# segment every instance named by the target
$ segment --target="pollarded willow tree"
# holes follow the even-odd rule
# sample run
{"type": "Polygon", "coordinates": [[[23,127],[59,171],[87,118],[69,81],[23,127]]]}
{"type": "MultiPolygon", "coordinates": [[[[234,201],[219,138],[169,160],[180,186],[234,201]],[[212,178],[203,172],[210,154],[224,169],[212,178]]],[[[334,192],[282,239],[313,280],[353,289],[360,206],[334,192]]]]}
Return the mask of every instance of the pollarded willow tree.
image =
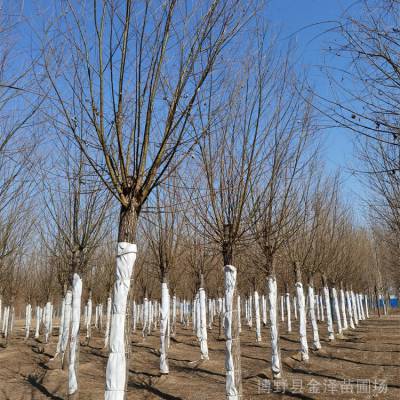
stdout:
{"type": "Polygon", "coordinates": [[[252,221],[252,230],[257,248],[255,260],[258,266],[258,274],[267,276],[267,293],[270,312],[268,314],[271,337],[271,365],[273,378],[279,379],[282,375],[277,317],[277,280],[276,261],[286,242],[291,240],[297,229],[298,222],[301,212],[297,206],[306,192],[310,161],[315,157],[318,150],[317,142],[313,141],[315,130],[311,102],[303,99],[300,94],[304,87],[304,82],[295,75],[291,63],[290,51],[283,56],[276,57],[266,70],[269,83],[264,112],[267,120],[263,134],[265,138],[266,155],[263,168],[263,176],[252,195],[251,200],[253,211],[251,215],[252,221]]]}
{"type": "Polygon", "coordinates": [[[136,243],[137,223],[143,206],[154,188],[168,176],[172,163],[176,168],[198,140],[197,133],[190,127],[198,117],[194,107],[211,72],[218,67],[223,55],[228,54],[232,40],[253,15],[253,3],[236,0],[206,0],[190,4],[177,0],[168,0],[162,3],[146,1],[136,4],[129,0],[125,2],[113,1],[69,3],[58,20],[58,27],[63,31],[53,39],[49,31],[44,43],[45,54],[43,64],[55,100],[52,104],[57,115],[58,129],[76,139],[91,166],[120,204],[117,264],[113,298],[110,351],[106,375],[106,399],[122,399],[126,392],[127,355],[130,350],[124,339],[126,308],[131,276],[137,252],[136,243]],[[83,119],[77,117],[75,107],[78,103],[84,111],[83,119]],[[83,138],[77,131],[87,133],[83,138]]]}
{"type": "MultiPolygon", "coordinates": [[[[192,187],[187,188],[198,217],[195,219],[199,235],[205,235],[207,242],[214,243],[218,253],[224,264],[225,286],[225,318],[226,354],[225,364],[226,374],[226,396],[230,399],[239,399],[242,395],[242,379],[241,375],[237,280],[237,267],[233,265],[239,250],[251,237],[252,216],[258,201],[251,202],[252,197],[260,198],[255,187],[262,187],[266,169],[266,162],[272,149],[268,146],[270,121],[267,114],[271,92],[271,60],[267,55],[263,34],[257,32],[259,39],[257,48],[248,49],[248,55],[242,63],[231,65],[229,71],[229,77],[223,84],[225,97],[216,99],[211,96],[204,100],[209,104],[209,112],[202,115],[201,125],[195,127],[200,131],[210,130],[210,134],[199,140],[198,157],[193,169],[195,176],[190,180],[192,187]],[[211,112],[217,107],[225,112],[216,115],[211,112]],[[203,171],[202,175],[198,175],[198,170],[203,171]],[[212,106],[218,102],[218,107],[212,106]]],[[[210,90],[213,86],[211,81],[210,90]]]]}

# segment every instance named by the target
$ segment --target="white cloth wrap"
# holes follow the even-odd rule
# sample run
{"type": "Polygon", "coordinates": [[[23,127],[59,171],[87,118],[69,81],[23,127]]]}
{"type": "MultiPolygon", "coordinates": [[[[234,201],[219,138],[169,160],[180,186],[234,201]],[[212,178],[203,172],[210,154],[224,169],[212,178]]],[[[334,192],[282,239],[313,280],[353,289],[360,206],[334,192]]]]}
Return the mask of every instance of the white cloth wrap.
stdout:
{"type": "Polygon", "coordinates": [[[254,306],[255,310],[256,328],[256,341],[259,342],[261,341],[261,326],[260,313],[259,300],[259,296],[257,291],[255,291],[254,294],[254,306]]]}
{"type": "MultiPolygon", "coordinates": [[[[315,300],[314,289],[312,286],[308,286],[309,309],[309,313],[312,327],[313,337],[313,345],[314,349],[318,350],[322,347],[321,346],[319,338],[318,326],[315,314],[315,300]]],[[[317,304],[317,310],[318,308],[318,302],[317,304]]]]}
{"type": "Polygon", "coordinates": [[[290,294],[288,293],[287,292],[285,296],[286,298],[286,305],[287,323],[287,328],[288,332],[290,332],[292,331],[291,320],[291,315],[290,298],[290,294]]]}
{"type": "Polygon", "coordinates": [[[317,320],[320,321],[320,314],[319,299],[319,295],[315,295],[315,302],[317,314],[317,320]]]}
{"type": "Polygon", "coordinates": [[[324,314],[323,300],[323,296],[321,294],[319,297],[319,303],[321,316],[321,320],[323,323],[325,319],[324,314]]]}
{"type": "Polygon", "coordinates": [[[167,347],[166,343],[167,335],[169,320],[169,313],[170,303],[168,286],[166,282],[163,282],[161,286],[161,307],[160,330],[160,372],[163,374],[169,374],[169,369],[167,355],[167,347]]]}
{"type": "Polygon", "coordinates": [[[328,335],[328,339],[330,340],[334,340],[333,321],[332,322],[331,308],[329,292],[328,286],[324,286],[323,288],[325,300],[326,311],[327,321],[328,335]]]}
{"type": "Polygon", "coordinates": [[[142,333],[143,337],[145,336],[148,322],[149,308],[148,298],[144,298],[143,309],[143,314],[142,329],[142,333]]]}
{"type": "Polygon", "coordinates": [[[87,314],[86,331],[86,337],[89,338],[91,333],[90,331],[91,327],[92,308],[92,301],[90,297],[87,303],[87,314]]]}
{"type": "Polygon", "coordinates": [[[341,334],[342,334],[342,330],[341,317],[340,313],[339,306],[338,298],[336,288],[333,287],[332,289],[334,304],[334,308],[337,322],[338,328],[338,333],[341,334]]]}
{"type": "Polygon", "coordinates": [[[71,334],[70,345],[69,375],[68,388],[68,392],[70,395],[75,393],[78,389],[78,385],[76,373],[76,369],[75,364],[76,364],[77,348],[79,344],[79,333],[80,317],[82,286],[82,282],[78,274],[74,273],[73,277],[72,290],[71,334]]]}
{"type": "Polygon", "coordinates": [[[175,330],[176,321],[177,311],[177,307],[176,296],[174,295],[172,299],[172,325],[174,332],[175,330]]]}
{"type": "Polygon", "coordinates": [[[232,334],[233,306],[233,300],[236,283],[237,271],[235,267],[227,264],[224,268],[225,286],[225,306],[224,325],[226,340],[225,366],[226,374],[226,396],[228,400],[238,400],[239,396],[235,381],[235,377],[234,364],[232,350],[233,338],[232,334]]]}
{"type": "Polygon", "coordinates": [[[359,294],[360,304],[360,308],[363,321],[364,320],[366,319],[364,307],[364,296],[363,294],[359,294]]]}
{"type": "Polygon", "coordinates": [[[358,309],[357,311],[356,299],[353,291],[350,291],[351,301],[353,314],[355,326],[359,324],[358,309]]]}
{"type": "Polygon", "coordinates": [[[340,302],[341,312],[343,323],[343,330],[347,330],[348,328],[347,318],[346,313],[345,294],[343,289],[340,289],[340,302]]]}
{"type": "Polygon", "coordinates": [[[267,316],[266,303],[266,299],[264,295],[263,294],[261,298],[262,302],[262,321],[265,326],[267,323],[267,316]]]}
{"type": "Polygon", "coordinates": [[[277,285],[276,278],[269,276],[267,280],[267,286],[268,300],[270,321],[271,351],[272,354],[271,359],[271,367],[273,374],[275,378],[281,378],[281,367],[279,350],[278,345],[278,339],[277,310],[277,285]]]}
{"type": "Polygon", "coordinates": [[[281,317],[281,321],[283,322],[285,321],[284,308],[284,296],[281,295],[280,298],[280,305],[281,317]]]}
{"type": "Polygon", "coordinates": [[[253,322],[252,314],[253,316],[253,299],[252,295],[249,296],[248,309],[249,314],[248,319],[248,324],[251,329],[253,322]]]}
{"type": "MultiPolygon", "coordinates": [[[[40,323],[40,307],[38,306],[36,306],[36,325],[35,334],[35,338],[37,338],[39,337],[40,323]]],[[[3,325],[3,332],[4,330],[4,323],[3,325]]]]}
{"type": "Polygon", "coordinates": [[[47,343],[49,338],[51,323],[51,303],[49,302],[47,302],[45,308],[45,342],[47,343]]]}
{"type": "Polygon", "coordinates": [[[201,358],[207,360],[209,359],[208,351],[207,338],[207,333],[206,310],[206,299],[205,292],[204,288],[200,288],[199,291],[200,318],[200,340],[201,358]]]}
{"type": "Polygon", "coordinates": [[[65,296],[62,301],[61,310],[60,322],[59,327],[59,334],[56,351],[56,355],[60,352],[61,348],[61,344],[63,329],[64,318],[65,310],[65,296]]]}
{"type": "Polygon", "coordinates": [[[105,341],[105,345],[103,346],[107,347],[109,342],[110,329],[111,313],[112,300],[111,297],[108,297],[107,302],[107,311],[106,322],[105,341]]]}
{"type": "Polygon", "coordinates": [[[27,339],[29,336],[31,321],[31,304],[27,304],[26,309],[26,315],[25,338],[27,339]]]}
{"type": "Polygon", "coordinates": [[[355,327],[353,319],[353,312],[352,308],[351,297],[349,291],[346,291],[345,294],[346,299],[346,303],[347,313],[349,317],[349,324],[351,328],[351,329],[355,329],[355,327]]]}
{"type": "Polygon", "coordinates": [[[63,327],[61,345],[61,351],[63,354],[66,350],[69,336],[70,328],[71,317],[72,307],[71,308],[72,302],[72,291],[68,290],[65,297],[65,307],[64,316],[63,327]]]}
{"type": "Polygon", "coordinates": [[[368,295],[364,295],[365,305],[365,310],[366,318],[369,318],[368,300],[368,295]]]}
{"type": "Polygon", "coordinates": [[[306,317],[305,300],[302,282],[298,282],[295,284],[296,288],[296,292],[298,301],[299,315],[299,332],[301,349],[300,349],[302,360],[307,361],[309,360],[308,347],[307,337],[306,330],[306,317]]]}
{"type": "Polygon", "coordinates": [[[240,295],[238,295],[237,298],[237,304],[238,320],[238,330],[240,334],[241,332],[241,302],[240,295]]]}
{"type": "Polygon", "coordinates": [[[119,242],[117,248],[116,272],[113,295],[110,337],[110,351],[106,369],[106,377],[105,400],[123,400],[125,393],[126,369],[125,338],[125,325],[127,301],[130,285],[130,281],[133,271],[137,250],[137,245],[125,242],[119,242]]]}
{"type": "Polygon", "coordinates": [[[196,295],[195,303],[196,305],[196,335],[199,341],[201,341],[201,311],[200,306],[199,291],[196,295]]]}

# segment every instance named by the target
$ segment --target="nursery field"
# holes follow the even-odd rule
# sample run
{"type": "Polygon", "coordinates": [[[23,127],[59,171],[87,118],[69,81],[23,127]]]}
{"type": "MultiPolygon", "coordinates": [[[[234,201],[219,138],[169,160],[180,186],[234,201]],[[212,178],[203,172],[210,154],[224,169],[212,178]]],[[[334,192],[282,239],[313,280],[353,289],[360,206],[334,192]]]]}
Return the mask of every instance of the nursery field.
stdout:
{"type": "MultiPolygon", "coordinates": [[[[280,342],[284,375],[273,387],[270,379],[270,346],[269,329],[263,326],[261,344],[255,341],[255,330],[243,326],[241,337],[241,363],[243,378],[243,398],[247,400],[256,399],[400,399],[400,313],[394,313],[380,318],[373,316],[367,320],[361,321],[356,330],[347,330],[343,337],[332,342],[327,341],[326,323],[319,323],[322,350],[310,353],[310,359],[308,363],[298,361],[296,355],[299,348],[297,320],[293,325],[293,332],[287,335],[284,323],[280,327],[280,342]]],[[[128,399],[203,400],[221,400],[225,398],[225,373],[224,369],[225,341],[218,338],[218,325],[208,332],[210,361],[198,361],[200,357],[199,346],[191,327],[186,329],[178,325],[176,338],[171,338],[169,353],[170,374],[162,377],[159,372],[159,329],[154,329],[153,333],[144,342],[138,330],[132,337],[132,352],[129,370],[129,390],[128,399]]],[[[58,329],[54,329],[51,343],[44,347],[40,340],[30,339],[25,343],[23,339],[23,321],[16,321],[14,339],[7,348],[0,348],[0,400],[52,399],[57,400],[66,399],[68,376],[61,368],[59,359],[51,360],[55,351],[58,329]]],[[[81,400],[103,399],[107,353],[102,347],[104,342],[102,334],[94,330],[90,344],[85,346],[84,335],[81,335],[79,378],[81,400]]]]}

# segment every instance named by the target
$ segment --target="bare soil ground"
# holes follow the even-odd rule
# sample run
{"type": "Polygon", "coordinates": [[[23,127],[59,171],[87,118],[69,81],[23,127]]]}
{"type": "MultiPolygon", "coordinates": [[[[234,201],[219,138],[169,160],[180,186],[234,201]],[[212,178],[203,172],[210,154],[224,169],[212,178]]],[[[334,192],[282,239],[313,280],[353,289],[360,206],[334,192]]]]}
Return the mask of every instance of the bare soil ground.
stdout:
{"type": "MultiPolygon", "coordinates": [[[[244,399],[385,399],[400,399],[400,313],[380,318],[374,317],[362,322],[355,331],[348,330],[343,339],[327,342],[326,324],[320,323],[319,327],[322,340],[323,350],[310,353],[310,363],[298,362],[294,357],[299,348],[296,331],[299,327],[295,321],[292,334],[287,334],[285,323],[281,327],[281,344],[284,378],[272,387],[270,380],[270,352],[268,327],[262,329],[262,343],[256,344],[255,331],[243,326],[241,342],[244,399]]],[[[132,352],[129,375],[129,399],[150,400],[154,399],[177,400],[224,400],[224,341],[218,339],[218,326],[208,332],[210,361],[199,362],[200,355],[199,346],[191,329],[178,328],[176,339],[171,339],[169,354],[170,375],[160,377],[158,355],[159,337],[156,331],[144,341],[139,332],[133,335],[132,352]]],[[[67,371],[61,371],[59,360],[49,361],[54,354],[57,338],[56,328],[51,343],[44,348],[42,342],[30,339],[25,343],[23,339],[23,321],[17,321],[12,343],[6,348],[0,347],[0,400],[56,399],[66,399],[67,371]]],[[[101,332],[95,332],[89,346],[81,345],[79,379],[81,400],[97,400],[103,398],[107,352],[102,349],[103,341],[101,332]]],[[[82,333],[82,345],[85,338],[82,333]]]]}

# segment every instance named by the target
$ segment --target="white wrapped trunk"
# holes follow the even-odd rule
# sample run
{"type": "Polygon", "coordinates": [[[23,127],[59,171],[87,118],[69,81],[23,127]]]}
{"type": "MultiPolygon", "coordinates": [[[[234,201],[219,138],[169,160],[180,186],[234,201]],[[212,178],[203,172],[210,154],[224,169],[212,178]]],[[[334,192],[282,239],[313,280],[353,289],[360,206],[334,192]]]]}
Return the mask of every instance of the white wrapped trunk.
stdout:
{"type": "Polygon", "coordinates": [[[68,290],[65,297],[65,307],[63,324],[62,335],[61,346],[60,348],[62,356],[62,360],[64,359],[64,355],[67,348],[70,330],[71,317],[72,309],[72,291],[68,290]]]}
{"type": "Polygon", "coordinates": [[[256,340],[257,342],[261,342],[261,326],[260,315],[259,300],[259,296],[257,291],[255,291],[254,294],[254,303],[255,309],[256,329],[256,340]]]}
{"type": "Polygon", "coordinates": [[[356,299],[353,291],[350,291],[351,300],[353,315],[354,318],[354,322],[356,326],[359,324],[358,312],[357,311],[356,299]]]}
{"type": "Polygon", "coordinates": [[[47,302],[45,308],[45,319],[44,323],[45,327],[45,343],[48,343],[50,331],[51,323],[51,303],[49,302],[47,302]]]}
{"type": "Polygon", "coordinates": [[[126,377],[126,370],[127,366],[125,342],[125,323],[126,317],[127,301],[130,285],[130,279],[132,275],[137,251],[136,244],[124,242],[119,242],[117,249],[116,276],[114,286],[111,321],[110,342],[110,351],[106,371],[106,377],[105,400],[124,400],[126,377]]]}
{"type": "Polygon", "coordinates": [[[299,331],[301,350],[300,348],[301,358],[304,361],[309,361],[308,346],[306,330],[306,319],[305,300],[304,295],[303,286],[301,282],[297,282],[295,286],[296,286],[296,292],[298,301],[299,315],[299,331]]]}
{"type": "Polygon", "coordinates": [[[355,326],[353,320],[353,314],[351,298],[349,291],[346,290],[345,294],[346,300],[347,311],[349,318],[349,324],[351,328],[351,329],[355,329],[355,326]]]}
{"type": "Polygon", "coordinates": [[[227,264],[224,268],[225,283],[225,307],[226,309],[224,318],[225,322],[226,349],[225,356],[226,384],[226,396],[227,400],[239,400],[239,391],[237,387],[237,382],[235,382],[235,373],[232,349],[233,341],[234,340],[232,327],[233,313],[233,306],[234,294],[236,283],[237,272],[235,267],[227,264]]]}
{"type": "Polygon", "coordinates": [[[280,297],[280,307],[281,317],[281,321],[283,322],[285,321],[284,310],[284,297],[282,294],[280,297]]]}
{"type": "Polygon", "coordinates": [[[201,335],[201,321],[200,308],[199,291],[196,295],[195,300],[195,316],[196,322],[195,327],[196,331],[196,335],[199,341],[200,341],[201,335]]]}
{"type": "Polygon", "coordinates": [[[323,288],[325,300],[325,307],[327,319],[328,334],[328,338],[329,340],[333,340],[335,339],[334,334],[332,317],[331,312],[331,306],[330,301],[329,290],[327,286],[324,286],[323,288]]]}
{"type": "Polygon", "coordinates": [[[87,315],[86,334],[86,338],[88,338],[88,340],[91,336],[91,328],[92,310],[92,301],[90,297],[87,304],[87,315]]]}
{"type": "Polygon", "coordinates": [[[200,321],[200,343],[201,355],[201,359],[206,360],[210,359],[209,358],[208,351],[207,336],[207,332],[206,311],[206,299],[204,287],[199,289],[200,321]]]}
{"type": "Polygon", "coordinates": [[[149,315],[149,303],[147,298],[144,298],[143,309],[143,321],[142,332],[142,336],[145,337],[147,332],[147,328],[149,315]]]}
{"type": "Polygon", "coordinates": [[[299,319],[298,318],[297,311],[297,301],[296,294],[293,299],[293,303],[294,313],[295,320],[299,319]]]}
{"type": "MultiPolygon", "coordinates": [[[[36,306],[36,320],[35,339],[39,338],[40,328],[40,323],[41,317],[40,310],[40,306],[36,306]]],[[[4,328],[3,326],[3,330],[4,332],[4,328]]]]}
{"type": "Polygon", "coordinates": [[[332,291],[334,304],[334,308],[337,322],[338,328],[338,334],[341,335],[342,335],[342,329],[341,318],[340,313],[338,300],[336,288],[334,287],[333,286],[332,291]]]}
{"type": "Polygon", "coordinates": [[[3,326],[4,337],[6,338],[8,337],[9,329],[9,322],[10,310],[10,306],[7,306],[5,309],[4,313],[3,326]]]}
{"type": "Polygon", "coordinates": [[[107,308],[106,323],[105,340],[104,347],[107,348],[109,343],[110,328],[111,316],[111,311],[112,301],[111,297],[108,297],[107,302],[107,308]]]}
{"type": "MultiPolygon", "coordinates": [[[[314,290],[312,286],[308,286],[309,309],[309,312],[311,323],[313,335],[313,348],[318,351],[321,347],[321,346],[319,338],[318,325],[316,320],[315,311],[315,301],[314,290]]],[[[317,302],[317,309],[319,308],[317,302]]]]}
{"type": "Polygon", "coordinates": [[[54,358],[59,354],[61,349],[61,345],[63,329],[64,320],[65,308],[65,296],[62,301],[61,309],[61,313],[59,327],[59,334],[57,344],[56,353],[54,357],[54,358]]]}
{"type": "Polygon", "coordinates": [[[366,318],[369,318],[368,300],[368,295],[364,295],[365,303],[365,308],[366,318]]]}
{"type": "Polygon", "coordinates": [[[252,295],[250,295],[248,301],[248,325],[250,329],[252,326],[253,319],[252,316],[252,311],[253,305],[252,307],[253,301],[252,295]]]}
{"type": "Polygon", "coordinates": [[[238,325],[239,333],[241,333],[241,299],[239,294],[237,297],[237,303],[238,319],[238,325]]]}
{"type": "Polygon", "coordinates": [[[82,286],[82,282],[78,274],[74,273],[73,277],[72,288],[72,299],[71,322],[70,354],[69,367],[69,388],[68,392],[70,396],[75,393],[78,389],[77,364],[77,357],[79,350],[79,334],[80,316],[81,302],[82,286]]]}
{"type": "Polygon", "coordinates": [[[288,293],[287,292],[285,296],[286,298],[286,305],[287,323],[287,328],[288,332],[290,332],[292,331],[291,320],[291,315],[290,298],[290,294],[288,293]]]}
{"type": "Polygon", "coordinates": [[[278,311],[277,308],[277,283],[275,277],[269,276],[267,282],[268,287],[267,287],[269,311],[269,319],[271,342],[271,367],[274,379],[278,379],[281,378],[281,365],[278,339],[279,341],[277,318],[278,311]]]}
{"type": "Polygon", "coordinates": [[[344,291],[343,289],[340,289],[340,299],[341,313],[343,321],[343,330],[347,330],[348,328],[348,326],[346,312],[345,298],[344,291]]]}
{"type": "Polygon", "coordinates": [[[175,335],[176,327],[177,312],[176,301],[176,296],[174,295],[172,299],[172,331],[175,335]]]}
{"type": "Polygon", "coordinates": [[[264,326],[266,326],[267,322],[267,316],[266,303],[266,299],[264,295],[262,295],[262,321],[264,326]]]}
{"type": "Polygon", "coordinates": [[[26,308],[25,317],[26,315],[25,324],[25,339],[28,339],[29,337],[31,322],[31,304],[27,304],[26,308]]]}
{"type": "Polygon", "coordinates": [[[167,336],[169,320],[169,301],[170,303],[168,286],[166,282],[163,282],[161,286],[161,307],[160,330],[160,370],[161,374],[168,374],[169,370],[167,352],[167,336]]]}
{"type": "Polygon", "coordinates": [[[323,297],[321,294],[319,297],[319,304],[321,316],[321,320],[323,323],[325,319],[324,314],[323,297]]]}
{"type": "Polygon", "coordinates": [[[366,319],[365,314],[363,302],[363,294],[359,294],[358,296],[359,296],[360,307],[362,319],[364,320],[366,319]]]}

